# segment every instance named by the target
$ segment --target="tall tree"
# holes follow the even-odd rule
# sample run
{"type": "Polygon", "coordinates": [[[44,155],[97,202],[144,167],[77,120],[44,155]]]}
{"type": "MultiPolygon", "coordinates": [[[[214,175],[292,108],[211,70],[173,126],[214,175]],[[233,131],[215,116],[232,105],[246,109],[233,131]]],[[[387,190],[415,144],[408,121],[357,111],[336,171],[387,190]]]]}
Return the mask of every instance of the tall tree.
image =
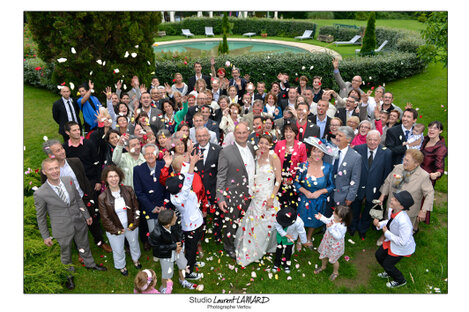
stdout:
{"type": "Polygon", "coordinates": [[[102,90],[108,85],[120,79],[129,85],[132,76],[137,75],[141,82],[149,79],[154,69],[154,54],[152,48],[153,39],[157,31],[158,25],[161,21],[161,12],[27,12],[27,20],[31,30],[33,38],[38,45],[38,56],[45,61],[54,63],[53,81],[58,84],[64,83],[78,85],[91,79],[98,90],[102,90]]]}
{"type": "Polygon", "coordinates": [[[222,20],[222,24],[223,38],[222,42],[220,42],[218,50],[218,54],[228,54],[229,50],[228,44],[227,41],[227,35],[229,34],[230,30],[230,26],[228,20],[228,15],[225,11],[222,20]]]}
{"type": "Polygon", "coordinates": [[[368,19],[367,25],[365,30],[365,34],[362,43],[362,47],[360,51],[360,55],[369,55],[374,54],[374,51],[376,47],[376,43],[375,22],[376,16],[375,12],[371,12],[368,19]]]}
{"type": "Polygon", "coordinates": [[[426,27],[421,32],[423,38],[427,43],[419,48],[419,55],[425,62],[442,62],[446,68],[447,67],[448,61],[448,12],[445,11],[441,12],[432,12],[425,23],[426,27]]]}

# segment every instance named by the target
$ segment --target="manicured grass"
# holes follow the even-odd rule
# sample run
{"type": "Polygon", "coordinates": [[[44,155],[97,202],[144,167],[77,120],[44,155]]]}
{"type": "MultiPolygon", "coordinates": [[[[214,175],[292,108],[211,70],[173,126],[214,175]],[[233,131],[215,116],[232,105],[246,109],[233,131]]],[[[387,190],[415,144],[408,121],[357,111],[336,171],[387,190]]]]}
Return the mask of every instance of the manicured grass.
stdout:
{"type": "MultiPolygon", "coordinates": [[[[423,30],[425,27],[424,23],[419,22],[416,20],[385,20],[378,19],[376,22],[376,26],[380,26],[384,27],[404,29],[418,31],[423,30]]],[[[320,27],[325,26],[331,26],[334,24],[339,24],[354,25],[359,27],[364,25],[366,28],[367,21],[350,20],[346,19],[347,20],[325,19],[315,19],[310,21],[317,24],[317,34],[320,27]]]]}

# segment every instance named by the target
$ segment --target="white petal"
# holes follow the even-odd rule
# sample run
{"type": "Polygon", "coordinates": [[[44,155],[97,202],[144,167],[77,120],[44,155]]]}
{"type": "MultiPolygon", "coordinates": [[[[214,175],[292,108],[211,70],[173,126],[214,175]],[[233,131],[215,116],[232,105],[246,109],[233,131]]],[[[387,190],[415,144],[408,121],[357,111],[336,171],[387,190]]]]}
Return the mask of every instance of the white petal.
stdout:
{"type": "Polygon", "coordinates": [[[129,52],[127,51],[126,50],[124,57],[125,58],[127,58],[129,56],[129,52]]]}
{"type": "Polygon", "coordinates": [[[91,70],[89,75],[91,76],[93,74],[93,70],[92,72],[91,70]]]}
{"type": "Polygon", "coordinates": [[[80,253],[84,253],[86,251],[82,248],[80,249],[79,250],[80,253]]]}
{"type": "Polygon", "coordinates": [[[56,60],[60,63],[62,63],[67,61],[67,58],[60,58],[56,60]]]}
{"type": "Polygon", "coordinates": [[[137,55],[138,54],[134,52],[132,53],[131,54],[132,58],[135,58],[137,55]]]}
{"type": "Polygon", "coordinates": [[[74,47],[71,47],[71,52],[72,54],[76,54],[76,49],[75,51],[74,47]]]}
{"type": "Polygon", "coordinates": [[[151,65],[151,62],[149,61],[147,61],[148,65],[151,65]]]}
{"type": "Polygon", "coordinates": [[[139,45],[135,45],[135,48],[139,48],[139,45]]]}
{"type": "Polygon", "coordinates": [[[44,136],[43,139],[44,141],[48,141],[48,137],[46,136],[44,136]]]}
{"type": "Polygon", "coordinates": [[[302,70],[305,70],[305,66],[302,66],[302,70]]]}
{"type": "Polygon", "coordinates": [[[105,66],[106,62],[107,61],[103,61],[103,64],[101,65],[105,66]]]}
{"type": "Polygon", "coordinates": [[[123,84],[123,85],[124,90],[128,89],[127,88],[126,84],[123,84]]]}
{"type": "Polygon", "coordinates": [[[96,61],[98,64],[102,65],[102,61],[100,59],[96,61]]]}
{"type": "Polygon", "coordinates": [[[119,69],[117,67],[115,70],[114,68],[114,73],[119,73],[119,69]]]}
{"type": "Polygon", "coordinates": [[[73,90],[74,90],[75,86],[72,81],[71,83],[70,81],[69,86],[70,84],[70,89],[73,90]]]}

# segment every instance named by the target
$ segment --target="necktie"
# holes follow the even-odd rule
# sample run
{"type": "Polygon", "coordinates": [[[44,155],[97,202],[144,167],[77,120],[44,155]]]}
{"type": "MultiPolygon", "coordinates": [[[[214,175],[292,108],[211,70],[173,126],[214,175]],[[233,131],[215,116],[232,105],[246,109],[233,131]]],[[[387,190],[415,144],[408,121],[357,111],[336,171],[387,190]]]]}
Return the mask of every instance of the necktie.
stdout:
{"type": "Polygon", "coordinates": [[[371,167],[373,160],[373,151],[370,151],[370,155],[368,159],[368,168],[372,168],[371,167]]]}
{"type": "Polygon", "coordinates": [[[56,187],[56,188],[58,192],[59,197],[68,205],[69,205],[69,203],[65,194],[60,186],[56,187]]]}
{"type": "Polygon", "coordinates": [[[410,130],[406,130],[405,133],[406,141],[407,141],[409,136],[410,130]]]}
{"type": "Polygon", "coordinates": [[[200,150],[202,154],[203,157],[202,162],[203,160],[203,164],[205,164],[205,158],[204,154],[206,149],[205,148],[201,148],[200,150]]]}
{"type": "Polygon", "coordinates": [[[67,101],[71,115],[72,115],[72,121],[73,121],[77,122],[75,112],[70,100],[67,100],[67,101]]]}
{"type": "Polygon", "coordinates": [[[333,170],[333,174],[336,175],[338,170],[340,158],[341,151],[339,149],[338,157],[335,161],[334,163],[333,170]]]}

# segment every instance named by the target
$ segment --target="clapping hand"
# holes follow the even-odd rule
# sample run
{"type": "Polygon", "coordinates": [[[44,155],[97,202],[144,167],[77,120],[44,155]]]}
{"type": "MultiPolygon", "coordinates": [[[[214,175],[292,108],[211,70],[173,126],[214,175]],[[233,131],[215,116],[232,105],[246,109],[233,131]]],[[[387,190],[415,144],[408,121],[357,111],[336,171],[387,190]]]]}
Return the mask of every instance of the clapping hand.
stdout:
{"type": "Polygon", "coordinates": [[[409,102],[407,102],[405,108],[406,109],[412,108],[412,104],[409,102]]]}
{"type": "Polygon", "coordinates": [[[122,84],[121,80],[118,80],[116,84],[116,89],[119,90],[121,89],[122,85],[122,84]]]}
{"type": "Polygon", "coordinates": [[[110,101],[112,94],[111,87],[107,86],[105,90],[104,92],[103,90],[103,94],[105,94],[108,101],[109,99],[110,101]]]}
{"type": "Polygon", "coordinates": [[[169,168],[172,162],[173,158],[173,157],[167,150],[164,154],[163,159],[165,162],[165,166],[169,168]]]}
{"type": "Polygon", "coordinates": [[[167,83],[164,83],[166,93],[169,95],[172,94],[172,90],[171,86],[167,83]]]}
{"type": "Polygon", "coordinates": [[[338,69],[339,65],[339,61],[338,58],[335,58],[332,62],[334,69],[338,69]]]}
{"type": "Polygon", "coordinates": [[[147,92],[146,86],[143,84],[141,85],[140,86],[140,92],[142,93],[147,92]]]}

